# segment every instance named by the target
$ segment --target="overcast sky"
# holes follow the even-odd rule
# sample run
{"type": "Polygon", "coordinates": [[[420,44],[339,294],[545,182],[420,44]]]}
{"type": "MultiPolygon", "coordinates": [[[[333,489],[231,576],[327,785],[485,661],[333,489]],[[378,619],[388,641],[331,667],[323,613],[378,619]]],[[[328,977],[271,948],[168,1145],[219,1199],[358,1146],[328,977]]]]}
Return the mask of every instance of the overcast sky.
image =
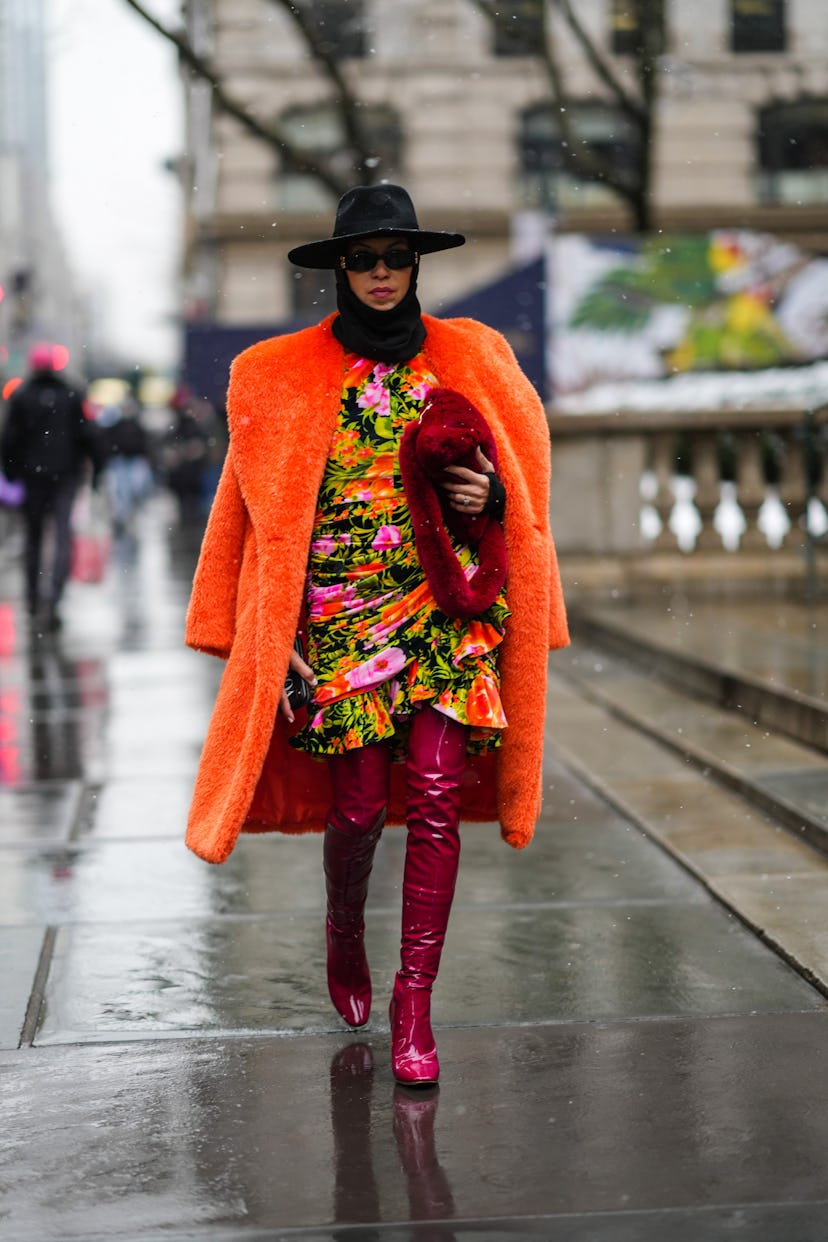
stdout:
{"type": "MultiPolygon", "coordinates": [[[[46,0],[50,10],[49,61],[50,124],[53,203],[71,263],[83,288],[91,290],[108,339],[128,361],[164,366],[175,362],[178,337],[172,320],[176,304],[175,283],[180,232],[180,196],[174,176],[164,170],[163,161],[182,152],[181,96],[174,50],[120,0],[46,0]]],[[[179,8],[178,0],[150,0],[153,13],[172,23],[179,8]]]]}

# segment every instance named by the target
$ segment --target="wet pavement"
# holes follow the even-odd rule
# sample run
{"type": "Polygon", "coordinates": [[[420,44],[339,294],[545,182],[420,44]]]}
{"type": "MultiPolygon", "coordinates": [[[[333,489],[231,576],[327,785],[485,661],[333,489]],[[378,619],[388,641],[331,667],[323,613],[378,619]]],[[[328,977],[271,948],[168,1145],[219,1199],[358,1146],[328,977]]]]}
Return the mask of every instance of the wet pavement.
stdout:
{"type": "Polygon", "coordinates": [[[754,678],[769,688],[775,687],[819,702],[824,711],[828,698],[828,601],[811,603],[791,598],[775,598],[772,592],[758,599],[726,598],[716,601],[694,599],[682,591],[666,589],[660,607],[652,601],[591,608],[589,613],[668,650],[703,657],[709,664],[754,678]]]}
{"type": "MultiPolygon", "coordinates": [[[[60,636],[31,641],[22,623],[12,548],[0,548],[0,1223],[3,1242],[63,1239],[381,1239],[385,1242],[538,1238],[575,1242],[821,1241],[828,1233],[828,1112],[823,1108],[828,1001],[690,873],[705,850],[729,884],[744,864],[747,830],[721,789],[682,785],[673,755],[609,729],[607,718],[555,674],[550,701],[544,813],[533,846],[516,854],[486,824],[465,830],[459,889],[433,1008],[443,1068],[440,1090],[417,1094],[394,1086],[390,1072],[386,1004],[396,963],[404,834],[392,828],[381,842],[371,886],[367,940],[377,1000],[366,1031],[351,1034],[333,1013],[325,989],[320,838],[244,838],[223,868],[209,867],[183,849],[183,824],[199,752],[221,665],[180,645],[195,544],[169,528],[170,512],[162,499],[143,518],[139,540],[120,545],[105,584],[71,587],[60,636]],[[683,867],[644,822],[686,834],[678,807],[702,807],[683,867]]],[[[761,844],[763,867],[803,845],[784,834],[761,844]]]]}

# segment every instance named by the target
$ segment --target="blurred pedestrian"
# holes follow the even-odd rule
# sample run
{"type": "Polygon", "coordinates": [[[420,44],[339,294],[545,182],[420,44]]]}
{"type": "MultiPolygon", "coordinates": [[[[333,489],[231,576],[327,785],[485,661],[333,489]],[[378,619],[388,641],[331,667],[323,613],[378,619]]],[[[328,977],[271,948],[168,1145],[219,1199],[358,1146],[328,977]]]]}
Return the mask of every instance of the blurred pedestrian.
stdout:
{"type": "Polygon", "coordinates": [[[227,431],[226,418],[216,410],[212,403],[205,398],[199,398],[192,405],[194,415],[205,436],[206,450],[201,479],[201,493],[202,515],[205,519],[210,510],[217,488],[227,449],[227,431]]]}
{"type": "Polygon", "coordinates": [[[54,370],[52,345],[42,342],[33,346],[28,357],[30,374],[10,398],[0,446],[0,453],[7,477],[24,482],[25,493],[22,509],[25,527],[25,585],[27,613],[34,624],[41,622],[51,630],[61,625],[59,607],[71,565],[71,517],[73,504],[87,461],[96,475],[101,465],[100,446],[94,422],[85,415],[83,389],[61,378],[54,370]],[[48,571],[43,568],[44,535],[50,520],[54,530],[53,560],[48,571]]]}
{"type": "Polygon", "coordinates": [[[198,415],[198,403],[189,390],[182,386],[176,390],[170,402],[174,420],[162,447],[162,457],[166,482],[177,499],[181,524],[188,526],[201,522],[206,514],[204,502],[204,478],[209,462],[209,429],[198,415]]]}
{"type": "Polygon", "coordinates": [[[98,419],[104,466],[104,480],[111,511],[113,529],[118,536],[130,530],[135,513],[149,496],[153,487],[153,475],[150,463],[150,447],[148,435],[140,420],[140,410],[133,398],[128,397],[122,404],[104,409],[98,419]]]}
{"type": "Polygon", "coordinates": [[[188,616],[187,642],[228,660],[200,764],[188,829],[188,845],[208,861],[224,862],[241,830],[323,831],[328,985],[333,1006],[350,1026],[361,1027],[370,1015],[372,984],[363,942],[363,915],[374,852],[386,821],[407,824],[400,963],[391,998],[392,1068],[397,1080],[408,1085],[433,1085],[440,1073],[429,1010],[454,894],[460,849],[460,820],[499,820],[505,841],[519,849],[530,841],[540,807],[548,649],[569,641],[548,517],[549,445],[545,410],[502,336],[479,323],[422,316],[416,294],[420,257],[464,244],[460,234],[420,230],[409,195],[400,186],[355,187],[339,200],[333,236],[298,247],[287,256],[298,266],[336,271],[338,314],[303,332],[258,343],[234,361],[228,397],[230,448],[203,544],[188,616]],[[436,456],[454,447],[455,427],[467,450],[466,465],[447,453],[433,479],[423,475],[426,430],[436,431],[436,456]],[[293,644],[303,629],[308,641],[307,662],[293,644]],[[308,714],[295,707],[305,680],[308,714]]]}

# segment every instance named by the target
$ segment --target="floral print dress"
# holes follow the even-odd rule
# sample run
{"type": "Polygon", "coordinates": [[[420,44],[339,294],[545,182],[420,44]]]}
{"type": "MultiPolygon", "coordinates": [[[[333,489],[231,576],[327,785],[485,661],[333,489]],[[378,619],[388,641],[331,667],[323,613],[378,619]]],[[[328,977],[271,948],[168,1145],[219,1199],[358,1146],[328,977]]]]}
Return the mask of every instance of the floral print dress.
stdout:
{"type": "MultiPolygon", "coordinates": [[[[306,725],[292,738],[292,745],[311,754],[328,755],[390,739],[397,759],[404,754],[410,714],[425,702],[469,727],[468,750],[477,753],[497,747],[506,721],[500,700],[496,656],[509,613],[502,593],[478,620],[449,619],[438,609],[416,554],[411,520],[399,472],[398,447],[405,425],[418,417],[424,397],[438,382],[426,369],[421,356],[397,365],[375,363],[349,354],[339,419],[320,490],[310,552],[307,593],[308,659],[319,680],[306,725]]],[[[476,564],[471,550],[459,544],[456,549],[464,567],[476,564]]]]}

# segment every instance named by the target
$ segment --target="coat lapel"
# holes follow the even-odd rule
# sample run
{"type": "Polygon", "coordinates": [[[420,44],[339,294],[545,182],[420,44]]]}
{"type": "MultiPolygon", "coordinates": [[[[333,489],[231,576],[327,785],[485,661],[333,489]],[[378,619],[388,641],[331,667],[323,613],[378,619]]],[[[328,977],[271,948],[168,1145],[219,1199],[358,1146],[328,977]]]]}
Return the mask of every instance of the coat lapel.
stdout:
{"type": "Polygon", "coordinates": [[[309,536],[315,514],[317,497],[337,419],[344,372],[344,353],[330,329],[331,317],[320,324],[290,336],[263,341],[239,357],[233,365],[228,412],[236,472],[261,553],[278,543],[285,551],[309,536]]]}

